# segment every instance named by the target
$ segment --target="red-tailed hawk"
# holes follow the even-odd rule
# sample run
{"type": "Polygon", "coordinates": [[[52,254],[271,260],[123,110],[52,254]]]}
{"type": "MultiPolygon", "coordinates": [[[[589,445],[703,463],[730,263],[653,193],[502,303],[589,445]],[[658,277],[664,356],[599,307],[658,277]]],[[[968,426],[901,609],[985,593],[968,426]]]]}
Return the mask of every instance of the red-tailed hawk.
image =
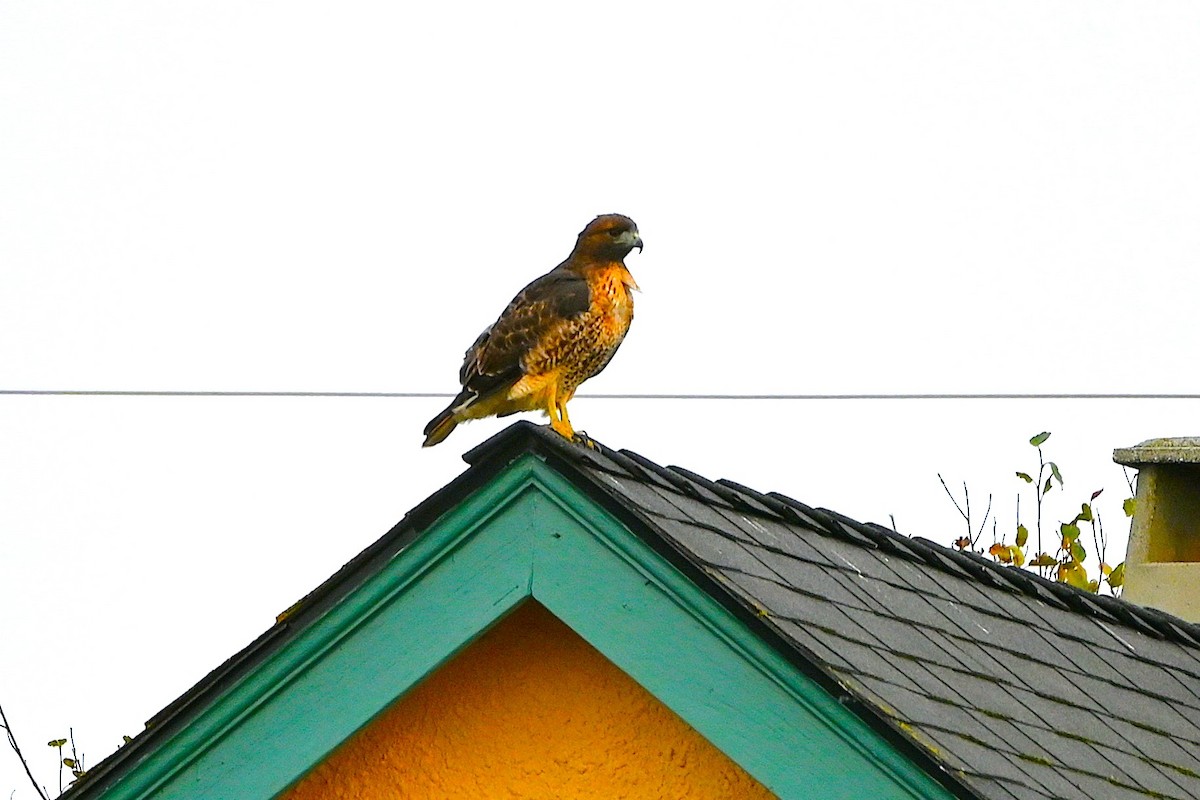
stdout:
{"type": "Polygon", "coordinates": [[[632,290],[638,287],[622,261],[636,247],[641,251],[643,244],[635,223],[626,216],[613,214],[598,216],[579,234],[575,247],[565,261],[524,288],[466,352],[459,376],[463,391],[425,427],[425,447],[441,443],[460,422],[493,415],[504,416],[523,411],[542,411],[550,417],[552,428],[567,439],[575,436],[565,407],[581,383],[604,369],[624,339],[633,317],[632,290]]]}

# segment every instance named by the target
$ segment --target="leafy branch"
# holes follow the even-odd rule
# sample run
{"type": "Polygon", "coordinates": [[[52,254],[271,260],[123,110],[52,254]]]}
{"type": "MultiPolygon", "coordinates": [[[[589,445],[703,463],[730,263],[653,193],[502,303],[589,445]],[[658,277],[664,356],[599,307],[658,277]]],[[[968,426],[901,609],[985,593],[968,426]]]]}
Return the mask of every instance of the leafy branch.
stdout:
{"type": "MultiPolygon", "coordinates": [[[[1062,472],[1055,462],[1047,460],[1042,447],[1051,436],[1050,432],[1042,432],[1030,438],[1029,444],[1038,450],[1038,467],[1035,474],[1017,470],[1015,476],[1033,489],[1036,507],[1034,527],[1036,545],[1033,556],[1027,559],[1026,552],[1030,531],[1021,521],[1021,493],[1016,496],[1016,530],[1013,544],[1007,544],[1002,537],[996,535],[998,524],[993,516],[993,544],[985,551],[998,562],[1037,570],[1038,574],[1093,592],[1098,592],[1105,583],[1115,595],[1124,583],[1124,562],[1112,567],[1105,561],[1108,543],[1099,512],[1093,505],[1104,489],[1095,490],[1072,519],[1060,523],[1054,552],[1046,548],[1043,527],[1047,496],[1057,485],[1060,492],[1065,491],[1062,472]],[[1098,578],[1089,579],[1085,563],[1088,553],[1081,539],[1084,524],[1090,528],[1091,542],[1100,565],[1098,578]]],[[[954,545],[961,550],[969,549],[984,552],[976,547],[987,521],[986,513],[977,533],[973,534],[967,485],[964,481],[964,503],[960,505],[939,473],[938,478],[966,523],[968,535],[955,540],[954,545]]],[[[1135,502],[1132,496],[1122,504],[1126,515],[1132,518],[1135,502]]],[[[1132,494],[1134,484],[1126,472],[1126,480],[1132,494]]],[[[991,511],[991,495],[987,511],[991,511]]]]}
{"type": "MultiPolygon", "coordinates": [[[[64,790],[64,767],[70,770],[73,778],[69,783],[73,783],[84,776],[86,769],[84,763],[84,755],[77,751],[73,733],[73,728],[69,728],[68,738],[55,739],[47,742],[48,746],[58,750],[59,787],[58,794],[62,794],[64,790]],[[64,749],[69,743],[70,755],[64,755],[64,749]]],[[[0,728],[5,731],[9,745],[17,757],[37,794],[41,800],[50,800],[47,790],[36,781],[1,705],[0,707],[0,728]]],[[[125,743],[130,742],[130,736],[123,737],[125,743]]]]}
{"type": "Polygon", "coordinates": [[[71,783],[83,777],[85,769],[83,756],[77,753],[73,734],[73,728],[69,728],[69,737],[52,740],[47,743],[49,747],[58,749],[59,793],[63,793],[63,767],[70,769],[74,779],[71,783]],[[63,749],[69,742],[71,755],[66,758],[63,754],[63,749]]]}

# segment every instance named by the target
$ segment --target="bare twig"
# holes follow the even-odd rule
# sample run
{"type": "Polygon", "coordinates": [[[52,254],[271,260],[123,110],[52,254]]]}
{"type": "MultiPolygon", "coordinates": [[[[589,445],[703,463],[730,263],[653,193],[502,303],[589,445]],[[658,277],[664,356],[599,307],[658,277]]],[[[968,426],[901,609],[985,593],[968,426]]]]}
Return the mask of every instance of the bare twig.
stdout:
{"type": "Polygon", "coordinates": [[[23,768],[39,797],[43,800],[49,800],[47,794],[38,784],[31,771],[27,762],[20,749],[15,736],[4,712],[2,706],[0,706],[0,726],[4,729],[8,739],[8,743],[20,761],[23,768]]]}
{"type": "Polygon", "coordinates": [[[971,512],[968,487],[966,481],[963,481],[964,497],[964,504],[966,509],[965,518],[967,526],[967,538],[972,540],[972,548],[974,543],[972,535],[971,524],[971,512]]]}
{"type": "Polygon", "coordinates": [[[993,499],[993,495],[989,492],[988,499],[988,505],[983,519],[980,526],[979,531],[972,543],[973,548],[978,540],[981,538],[991,511],[993,499]]]}
{"type": "Polygon", "coordinates": [[[72,759],[75,765],[72,769],[73,775],[78,779],[86,769],[83,756],[77,754],[73,733],[73,727],[69,727],[69,737],[72,753],[72,759]]]}
{"type": "Polygon", "coordinates": [[[968,533],[970,533],[969,520],[969,514],[964,511],[949,489],[946,483],[939,472],[937,475],[941,484],[957,510],[958,510],[960,514],[968,523],[968,533]]]}
{"type": "MultiPolygon", "coordinates": [[[[1102,520],[1098,511],[1093,510],[1095,520],[1092,524],[1093,542],[1096,547],[1097,556],[1100,566],[1100,573],[1099,580],[1101,584],[1108,582],[1108,576],[1104,572],[1104,567],[1107,562],[1106,556],[1107,548],[1107,539],[1103,529],[1102,520]]],[[[1115,595],[1110,584],[1110,592],[1115,595]]]]}
{"type": "MultiPolygon", "coordinates": [[[[1040,445],[1037,449],[1039,458],[1039,467],[1037,481],[1035,486],[1036,514],[1037,552],[1040,554],[1045,552],[1043,547],[1042,532],[1042,510],[1044,490],[1042,482],[1045,465],[1040,445]]],[[[1044,576],[1046,567],[1039,567],[1039,570],[1044,576]]]]}

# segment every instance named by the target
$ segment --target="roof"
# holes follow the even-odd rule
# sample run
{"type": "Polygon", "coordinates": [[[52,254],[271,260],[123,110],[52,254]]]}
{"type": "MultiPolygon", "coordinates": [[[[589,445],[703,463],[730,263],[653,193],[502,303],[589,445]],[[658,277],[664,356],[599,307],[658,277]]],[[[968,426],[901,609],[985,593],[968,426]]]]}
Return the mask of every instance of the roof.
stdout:
{"type": "Polygon", "coordinates": [[[465,456],[475,466],[504,457],[528,435],[588,482],[633,524],[647,527],[710,577],[721,590],[766,621],[784,645],[815,664],[843,690],[962,778],[982,798],[1200,798],[1200,626],[1116,599],[1093,595],[1030,573],[806,505],[777,493],[763,494],[727,480],[713,482],[679,467],[665,468],[627,450],[586,450],[528,424],[515,426],[465,456]]]}
{"type": "Polygon", "coordinates": [[[762,638],[962,798],[1200,798],[1200,627],[1156,611],[1049,582],[1029,573],[797,502],[779,493],[763,494],[729,481],[711,481],[679,467],[662,467],[629,450],[586,449],[530,423],[517,423],[463,456],[472,468],[418,506],[380,539],[282,616],[277,624],[152,719],[145,733],[101,763],[68,796],[89,796],[178,730],[201,708],[308,626],[505,466],[532,452],[598,502],[762,638]]]}

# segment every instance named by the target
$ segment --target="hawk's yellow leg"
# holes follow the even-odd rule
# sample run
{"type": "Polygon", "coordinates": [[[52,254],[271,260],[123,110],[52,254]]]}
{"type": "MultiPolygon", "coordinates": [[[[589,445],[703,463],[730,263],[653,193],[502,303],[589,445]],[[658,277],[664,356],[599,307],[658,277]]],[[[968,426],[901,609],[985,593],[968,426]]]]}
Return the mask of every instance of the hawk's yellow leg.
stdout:
{"type": "Polygon", "coordinates": [[[565,432],[562,430],[558,431],[568,438],[574,438],[574,431],[567,410],[567,399],[557,398],[556,403],[565,432]]]}
{"type": "Polygon", "coordinates": [[[562,423],[566,430],[556,428],[559,433],[572,440],[583,444],[592,449],[596,449],[596,443],[587,436],[586,433],[578,433],[574,431],[567,410],[567,406],[570,396],[566,398],[559,398],[556,404],[562,419],[562,423]]]}
{"type": "Polygon", "coordinates": [[[552,387],[548,395],[547,413],[550,418],[550,425],[553,430],[568,439],[573,439],[574,432],[566,412],[566,400],[560,401],[557,391],[557,387],[552,387]]]}

